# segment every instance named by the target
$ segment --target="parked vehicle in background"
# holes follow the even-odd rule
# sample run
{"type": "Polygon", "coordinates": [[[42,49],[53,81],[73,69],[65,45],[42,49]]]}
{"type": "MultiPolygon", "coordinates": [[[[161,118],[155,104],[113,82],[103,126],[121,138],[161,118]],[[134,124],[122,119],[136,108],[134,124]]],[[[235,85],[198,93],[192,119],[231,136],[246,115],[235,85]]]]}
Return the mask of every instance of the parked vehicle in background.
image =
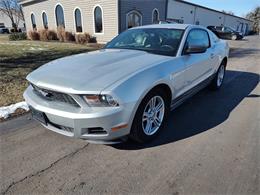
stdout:
{"type": "Polygon", "coordinates": [[[159,24],[175,24],[177,23],[172,21],[166,20],[164,21],[159,21],[159,24]]]}
{"type": "Polygon", "coordinates": [[[95,141],[113,141],[127,137],[142,143],[153,139],[163,128],[170,111],[203,88],[209,85],[213,89],[218,89],[222,86],[229,53],[229,48],[226,41],[218,39],[215,34],[202,26],[185,24],[157,24],[132,28],[120,34],[111,41],[101,50],[67,57],[53,61],[37,69],[26,77],[30,84],[24,94],[24,98],[31,108],[33,117],[40,122],[47,128],[63,135],[95,141]]]}
{"type": "Polygon", "coordinates": [[[5,33],[9,34],[9,29],[4,26],[5,25],[0,25],[0,34],[4,34],[5,33]]]}
{"type": "Polygon", "coordinates": [[[233,40],[240,40],[244,38],[243,33],[237,31],[229,27],[221,26],[208,26],[207,28],[217,35],[218,37],[222,39],[233,40]]]}

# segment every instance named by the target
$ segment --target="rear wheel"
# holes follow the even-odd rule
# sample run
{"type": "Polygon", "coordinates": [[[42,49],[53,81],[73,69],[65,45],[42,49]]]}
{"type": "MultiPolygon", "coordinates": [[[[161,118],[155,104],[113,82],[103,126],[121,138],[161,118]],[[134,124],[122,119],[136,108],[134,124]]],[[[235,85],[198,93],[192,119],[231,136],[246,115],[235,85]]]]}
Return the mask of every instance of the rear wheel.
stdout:
{"type": "Polygon", "coordinates": [[[146,95],[139,106],[136,113],[131,130],[130,137],[132,139],[137,142],[142,143],[152,140],[162,129],[168,116],[170,109],[170,103],[169,99],[166,95],[162,90],[155,89],[146,95]]]}
{"type": "Polygon", "coordinates": [[[210,85],[211,89],[216,90],[217,90],[222,86],[225,75],[226,67],[225,63],[222,62],[222,63],[219,68],[215,76],[210,85]]]}
{"type": "Polygon", "coordinates": [[[237,40],[237,35],[232,35],[231,39],[233,40],[237,40]]]}

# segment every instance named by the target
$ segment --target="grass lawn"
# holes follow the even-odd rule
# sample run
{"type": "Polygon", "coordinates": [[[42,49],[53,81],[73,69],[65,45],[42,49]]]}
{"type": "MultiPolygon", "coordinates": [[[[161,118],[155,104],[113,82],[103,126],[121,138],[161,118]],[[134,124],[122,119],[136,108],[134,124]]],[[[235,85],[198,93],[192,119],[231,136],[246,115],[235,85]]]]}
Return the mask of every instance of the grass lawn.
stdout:
{"type": "Polygon", "coordinates": [[[82,45],[71,43],[50,42],[32,41],[9,41],[7,35],[0,35],[0,107],[23,101],[22,95],[28,84],[25,78],[32,71],[42,65],[52,60],[66,56],[81,53],[96,50],[102,46],[97,44],[86,45],[82,45]]]}

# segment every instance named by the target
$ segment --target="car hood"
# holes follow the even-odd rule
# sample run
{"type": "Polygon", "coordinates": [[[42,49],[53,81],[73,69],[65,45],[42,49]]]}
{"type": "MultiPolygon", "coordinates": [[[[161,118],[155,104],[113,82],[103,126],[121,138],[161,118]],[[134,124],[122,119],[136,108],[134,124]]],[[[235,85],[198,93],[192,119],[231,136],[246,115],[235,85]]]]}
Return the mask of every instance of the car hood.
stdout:
{"type": "Polygon", "coordinates": [[[170,58],[170,57],[148,53],[143,51],[120,49],[103,49],[98,51],[75,55],[63,58],[50,62],[34,71],[27,76],[28,81],[40,87],[50,89],[54,89],[58,91],[77,94],[88,93],[94,93],[99,92],[121,79],[155,64],[161,63],[170,58]]]}

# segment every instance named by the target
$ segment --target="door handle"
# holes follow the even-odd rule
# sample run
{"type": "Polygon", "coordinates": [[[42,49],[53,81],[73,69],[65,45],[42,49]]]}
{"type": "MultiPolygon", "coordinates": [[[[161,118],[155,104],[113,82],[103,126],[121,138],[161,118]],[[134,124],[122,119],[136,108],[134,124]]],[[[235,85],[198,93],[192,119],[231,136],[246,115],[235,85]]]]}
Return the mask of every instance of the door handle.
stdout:
{"type": "Polygon", "coordinates": [[[210,56],[212,60],[215,56],[212,52],[210,55],[210,56]]]}

